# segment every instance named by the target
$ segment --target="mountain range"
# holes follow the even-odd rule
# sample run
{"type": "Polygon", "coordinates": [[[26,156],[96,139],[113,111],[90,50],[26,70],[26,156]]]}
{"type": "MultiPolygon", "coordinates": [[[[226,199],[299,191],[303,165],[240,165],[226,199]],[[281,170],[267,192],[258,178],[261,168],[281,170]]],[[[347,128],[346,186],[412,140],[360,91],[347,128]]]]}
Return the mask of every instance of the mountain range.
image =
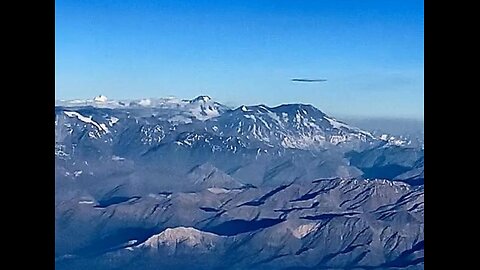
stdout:
{"type": "Polygon", "coordinates": [[[172,98],[112,101],[102,95],[90,100],[57,101],[55,106],[56,266],[60,269],[226,269],[276,269],[423,269],[423,221],[424,147],[403,138],[384,134],[376,135],[338,120],[309,104],[286,104],[274,107],[264,105],[242,106],[231,108],[202,95],[188,101],[172,98]],[[194,258],[187,263],[185,258],[194,258]]]}

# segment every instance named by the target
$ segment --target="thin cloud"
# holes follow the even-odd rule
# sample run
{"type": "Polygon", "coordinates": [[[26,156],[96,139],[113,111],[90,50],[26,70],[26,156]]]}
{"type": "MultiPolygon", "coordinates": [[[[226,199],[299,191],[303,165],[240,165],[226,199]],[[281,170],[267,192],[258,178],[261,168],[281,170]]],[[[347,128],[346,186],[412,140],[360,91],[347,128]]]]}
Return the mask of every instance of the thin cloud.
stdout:
{"type": "Polygon", "coordinates": [[[302,82],[309,83],[324,82],[328,80],[324,79],[311,79],[299,78],[295,78],[290,80],[293,82],[302,82]]]}

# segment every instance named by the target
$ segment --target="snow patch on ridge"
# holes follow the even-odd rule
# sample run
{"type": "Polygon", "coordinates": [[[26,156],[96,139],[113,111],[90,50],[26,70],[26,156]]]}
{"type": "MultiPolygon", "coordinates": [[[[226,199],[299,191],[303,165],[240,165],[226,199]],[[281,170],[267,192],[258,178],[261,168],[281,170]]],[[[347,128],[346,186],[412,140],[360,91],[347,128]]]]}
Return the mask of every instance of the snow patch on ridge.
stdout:
{"type": "Polygon", "coordinates": [[[315,223],[311,223],[307,224],[301,225],[296,228],[293,230],[292,231],[292,235],[297,238],[299,239],[303,238],[309,234],[310,233],[317,229],[319,224],[315,223]]]}
{"type": "Polygon", "coordinates": [[[230,190],[223,188],[218,188],[214,187],[212,188],[208,188],[207,190],[212,193],[217,194],[229,193],[230,191],[230,190]]]}
{"type": "Polygon", "coordinates": [[[77,112],[69,111],[64,111],[65,114],[69,117],[75,117],[81,121],[86,123],[94,125],[99,131],[109,132],[109,131],[105,124],[99,124],[96,122],[92,120],[92,116],[88,117],[86,117],[77,112]]]}
{"type": "Polygon", "coordinates": [[[353,129],[348,125],[340,122],[335,119],[331,118],[325,116],[324,118],[335,128],[338,129],[342,128],[353,129]]]}
{"type": "Polygon", "coordinates": [[[112,126],[118,122],[119,120],[120,119],[113,116],[111,116],[109,120],[109,125],[112,126]]]}

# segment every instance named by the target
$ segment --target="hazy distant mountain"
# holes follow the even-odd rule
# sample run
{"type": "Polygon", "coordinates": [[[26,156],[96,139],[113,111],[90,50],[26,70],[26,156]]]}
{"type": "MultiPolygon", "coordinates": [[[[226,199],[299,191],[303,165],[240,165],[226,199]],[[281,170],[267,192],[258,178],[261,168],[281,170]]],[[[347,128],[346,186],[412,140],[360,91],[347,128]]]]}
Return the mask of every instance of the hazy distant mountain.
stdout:
{"type": "Polygon", "coordinates": [[[424,141],[424,121],[416,119],[387,118],[364,118],[344,117],[343,119],[356,126],[371,131],[375,135],[379,137],[383,137],[384,139],[391,140],[404,141],[405,144],[409,143],[412,145],[423,145],[424,141]]]}

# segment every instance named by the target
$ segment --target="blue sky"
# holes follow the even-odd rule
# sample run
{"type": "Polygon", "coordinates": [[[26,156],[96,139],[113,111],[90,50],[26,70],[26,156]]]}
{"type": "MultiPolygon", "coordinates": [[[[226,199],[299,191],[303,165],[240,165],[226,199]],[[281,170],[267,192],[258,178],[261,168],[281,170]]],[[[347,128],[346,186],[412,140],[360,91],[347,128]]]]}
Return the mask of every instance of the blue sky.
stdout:
{"type": "Polygon", "coordinates": [[[338,116],[361,116],[423,118],[424,84],[424,30],[423,1],[399,0],[289,0],[223,1],[219,0],[145,1],[86,0],[82,1],[56,0],[55,46],[56,78],[55,99],[90,98],[101,93],[113,99],[174,96],[182,98],[192,98],[201,94],[206,94],[221,102],[234,105],[263,103],[269,105],[298,102],[313,104],[325,112],[338,116]],[[327,78],[325,83],[292,83],[290,78],[327,78]]]}

